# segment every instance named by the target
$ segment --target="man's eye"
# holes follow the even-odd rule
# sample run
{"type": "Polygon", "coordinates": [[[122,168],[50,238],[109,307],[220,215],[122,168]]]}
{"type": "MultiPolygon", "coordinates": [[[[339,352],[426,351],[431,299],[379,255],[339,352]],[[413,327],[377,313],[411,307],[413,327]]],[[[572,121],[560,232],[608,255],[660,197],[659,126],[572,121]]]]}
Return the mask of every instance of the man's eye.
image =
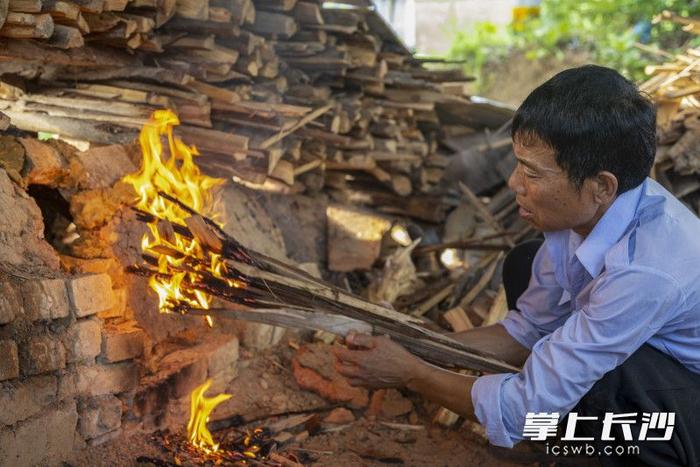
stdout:
{"type": "Polygon", "coordinates": [[[532,178],[537,177],[537,174],[534,172],[530,170],[524,170],[524,174],[528,177],[532,178]]]}

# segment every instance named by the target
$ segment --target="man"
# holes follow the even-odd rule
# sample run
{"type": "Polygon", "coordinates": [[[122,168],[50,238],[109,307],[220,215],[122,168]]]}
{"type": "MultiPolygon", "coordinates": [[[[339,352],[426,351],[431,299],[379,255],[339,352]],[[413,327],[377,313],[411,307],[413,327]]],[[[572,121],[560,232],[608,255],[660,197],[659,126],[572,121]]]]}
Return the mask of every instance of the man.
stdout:
{"type": "MultiPolygon", "coordinates": [[[[387,338],[352,335],[347,339],[353,349],[337,349],[338,369],[353,384],[373,387],[404,386],[462,415],[482,423],[492,444],[509,448],[522,440],[527,413],[560,413],[562,423],[567,413],[576,412],[581,421],[568,439],[585,436],[599,448],[606,444],[621,445],[631,435],[639,449],[638,460],[654,465],[697,465],[700,461],[700,237],[700,220],[654,180],[647,178],[655,157],[655,110],[653,104],[617,72],[595,65],[563,71],[533,91],[516,112],[511,129],[517,165],[508,182],[516,196],[520,217],[544,233],[545,242],[536,249],[529,285],[521,295],[508,273],[519,268],[504,264],[504,282],[511,302],[517,298],[505,320],[496,325],[475,329],[453,336],[466,344],[522,368],[520,373],[476,377],[457,374],[425,363],[387,338]],[[638,441],[643,413],[673,412],[675,418],[663,418],[673,429],[671,441],[638,441]],[[620,423],[620,417],[603,422],[607,413],[637,415],[637,422],[620,423]]],[[[622,462],[622,458],[596,451],[603,463],[622,462]]],[[[657,417],[649,428],[663,428],[657,417]]]]}

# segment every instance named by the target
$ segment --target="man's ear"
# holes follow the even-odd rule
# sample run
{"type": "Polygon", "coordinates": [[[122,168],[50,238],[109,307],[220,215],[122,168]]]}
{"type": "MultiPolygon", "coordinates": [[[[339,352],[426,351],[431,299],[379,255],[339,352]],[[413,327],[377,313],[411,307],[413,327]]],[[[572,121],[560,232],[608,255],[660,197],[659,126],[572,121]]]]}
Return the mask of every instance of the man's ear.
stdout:
{"type": "Polygon", "coordinates": [[[609,171],[601,171],[592,179],[593,185],[593,195],[596,202],[602,205],[605,205],[611,203],[617,195],[618,183],[617,177],[609,171]]]}

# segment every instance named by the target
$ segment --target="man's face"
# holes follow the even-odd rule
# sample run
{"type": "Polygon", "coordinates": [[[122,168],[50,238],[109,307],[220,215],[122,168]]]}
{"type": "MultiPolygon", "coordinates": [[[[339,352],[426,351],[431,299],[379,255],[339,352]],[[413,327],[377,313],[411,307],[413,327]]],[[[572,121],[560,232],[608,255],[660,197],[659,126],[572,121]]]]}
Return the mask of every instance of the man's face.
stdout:
{"type": "Polygon", "coordinates": [[[553,231],[571,229],[584,236],[590,232],[598,218],[597,213],[599,208],[587,183],[582,186],[580,190],[570,181],[566,173],[556,162],[554,150],[536,139],[523,142],[519,137],[513,144],[517,165],[508,181],[509,187],[515,192],[520,216],[535,228],[541,231],[553,231]]]}

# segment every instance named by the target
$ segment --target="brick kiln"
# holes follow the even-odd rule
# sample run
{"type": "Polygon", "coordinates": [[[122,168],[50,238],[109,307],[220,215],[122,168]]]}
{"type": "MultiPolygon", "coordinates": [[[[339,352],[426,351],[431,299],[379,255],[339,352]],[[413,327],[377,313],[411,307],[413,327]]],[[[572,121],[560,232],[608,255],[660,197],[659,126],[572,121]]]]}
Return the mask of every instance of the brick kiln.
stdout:
{"type": "MultiPolygon", "coordinates": [[[[5,214],[0,221],[0,255],[3,264],[0,279],[0,347],[1,413],[0,448],[4,459],[16,459],[23,465],[59,462],[83,444],[96,445],[119,436],[123,432],[181,426],[187,421],[191,391],[208,377],[214,381],[213,391],[221,391],[235,375],[240,326],[234,329],[223,325],[212,331],[199,317],[162,316],[157,313],[157,298],[146,290],[145,280],[125,274],[124,268],[140,258],[140,243],[144,228],[123,205],[132,201],[135,193],[117,180],[136,169],[126,146],[107,146],[82,152],[60,141],[42,142],[29,137],[1,136],[4,151],[15,151],[26,163],[23,175],[11,169],[0,170],[0,205],[5,214]]],[[[258,224],[237,223],[237,235],[265,235],[270,253],[283,254],[280,232],[274,229],[254,199],[247,200],[245,193],[232,188],[222,196],[237,205],[223,211],[229,215],[251,218],[243,209],[260,209],[255,215],[258,224]]],[[[251,324],[245,334],[249,346],[261,348],[275,343],[281,333],[268,326],[251,324]]]]}

